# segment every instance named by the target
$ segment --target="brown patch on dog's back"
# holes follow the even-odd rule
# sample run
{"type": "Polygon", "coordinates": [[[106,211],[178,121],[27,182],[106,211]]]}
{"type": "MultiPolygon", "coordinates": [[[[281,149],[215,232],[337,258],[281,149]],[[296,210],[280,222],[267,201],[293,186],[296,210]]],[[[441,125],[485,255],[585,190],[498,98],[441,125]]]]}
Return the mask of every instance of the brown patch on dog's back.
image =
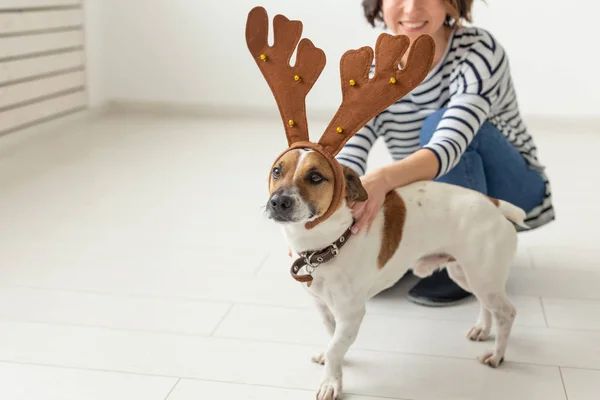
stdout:
{"type": "Polygon", "coordinates": [[[487,196],[490,201],[497,207],[501,206],[500,205],[500,201],[498,199],[488,196],[487,196]]]}
{"type": "Polygon", "coordinates": [[[384,225],[382,235],[382,241],[378,257],[378,268],[383,268],[397,250],[402,239],[404,225],[406,218],[406,207],[404,201],[395,191],[391,191],[386,196],[383,207],[384,209],[384,225]]]}

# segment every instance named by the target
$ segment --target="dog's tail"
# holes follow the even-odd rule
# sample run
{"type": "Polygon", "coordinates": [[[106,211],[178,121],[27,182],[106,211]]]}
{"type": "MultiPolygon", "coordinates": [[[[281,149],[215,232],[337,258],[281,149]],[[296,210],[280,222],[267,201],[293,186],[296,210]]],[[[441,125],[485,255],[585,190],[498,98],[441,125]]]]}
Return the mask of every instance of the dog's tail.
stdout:
{"type": "Polygon", "coordinates": [[[524,210],[506,201],[493,198],[490,198],[492,201],[498,208],[507,219],[524,229],[531,229],[525,223],[526,214],[524,210]]]}

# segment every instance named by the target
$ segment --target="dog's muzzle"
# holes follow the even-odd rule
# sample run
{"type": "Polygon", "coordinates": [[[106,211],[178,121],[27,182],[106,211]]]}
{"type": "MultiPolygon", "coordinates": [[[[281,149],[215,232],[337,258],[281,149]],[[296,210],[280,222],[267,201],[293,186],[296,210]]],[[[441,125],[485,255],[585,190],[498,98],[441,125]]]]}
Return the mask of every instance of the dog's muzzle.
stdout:
{"type": "Polygon", "coordinates": [[[268,207],[270,215],[274,219],[278,221],[291,221],[293,214],[295,206],[295,199],[291,196],[284,193],[274,193],[269,200],[268,207]]]}

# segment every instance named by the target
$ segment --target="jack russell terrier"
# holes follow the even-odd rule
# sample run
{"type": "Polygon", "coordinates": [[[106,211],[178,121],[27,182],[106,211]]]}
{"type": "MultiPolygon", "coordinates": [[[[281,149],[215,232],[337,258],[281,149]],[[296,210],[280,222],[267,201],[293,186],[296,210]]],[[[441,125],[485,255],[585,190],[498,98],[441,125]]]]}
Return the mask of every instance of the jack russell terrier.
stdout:
{"type": "Polygon", "coordinates": [[[375,52],[369,47],[348,51],[340,59],[343,103],[317,144],[309,140],[305,108],[305,97],[324,68],[326,56],[307,39],[300,40],[302,24],[277,14],[274,19],[274,45],[268,45],[268,16],[263,7],[256,7],[247,15],[246,38],[249,50],[272,91],[280,111],[289,145],[276,159],[269,174],[269,198],[266,209],[269,217],[281,225],[290,248],[300,256],[291,266],[291,274],[313,296],[331,338],[326,350],[313,356],[313,361],[324,365],[324,373],[317,395],[317,400],[334,400],[342,393],[342,364],[345,354],[356,339],[369,299],[398,282],[411,267],[416,276],[425,277],[440,268],[446,268],[451,278],[464,289],[474,294],[480,303],[480,311],[476,323],[467,333],[469,340],[487,341],[494,319],[497,329],[494,347],[479,357],[481,363],[495,368],[503,361],[516,312],[506,295],[505,288],[517,246],[516,224],[526,229],[524,211],[510,204],[461,187],[430,181],[414,183],[388,193],[383,206],[368,231],[353,235],[350,230],[354,221],[349,203],[368,200],[358,175],[353,170],[338,163],[334,158],[349,138],[372,118],[416,87],[427,75],[433,63],[434,45],[432,38],[424,34],[413,42],[405,68],[398,69],[399,61],[410,45],[407,37],[381,34],[377,41],[375,52]],[[288,62],[298,44],[297,58],[294,67],[288,62]],[[375,54],[377,58],[374,77],[368,76],[375,54]]]}

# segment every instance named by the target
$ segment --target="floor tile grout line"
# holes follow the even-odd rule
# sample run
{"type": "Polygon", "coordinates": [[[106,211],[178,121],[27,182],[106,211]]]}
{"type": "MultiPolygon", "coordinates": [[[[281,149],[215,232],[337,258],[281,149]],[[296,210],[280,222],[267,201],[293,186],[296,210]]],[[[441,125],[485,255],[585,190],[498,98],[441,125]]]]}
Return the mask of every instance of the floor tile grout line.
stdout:
{"type": "Polygon", "coordinates": [[[179,377],[171,389],[167,394],[164,400],[168,400],[168,399],[171,395],[181,380],[179,377]]]}
{"type": "MultiPolygon", "coordinates": [[[[20,288],[43,291],[67,292],[87,294],[92,294],[106,296],[112,295],[120,297],[133,297],[174,300],[179,300],[195,302],[220,303],[231,303],[231,301],[197,297],[191,297],[172,295],[158,295],[146,293],[135,293],[120,291],[84,289],[78,289],[63,287],[57,287],[30,285],[0,283],[0,288],[20,288]]],[[[589,298],[562,296],[535,294],[520,294],[508,293],[509,296],[513,296],[527,298],[531,298],[542,297],[551,299],[590,302],[600,302],[600,297],[589,298]]],[[[267,304],[248,302],[236,301],[234,302],[242,304],[259,305],[278,306],[274,304],[267,304]]],[[[279,306],[279,307],[298,308],[302,308],[306,309],[308,307],[279,306]]],[[[276,284],[280,282],[272,282],[276,284]]]]}
{"type": "MultiPolygon", "coordinates": [[[[231,336],[215,336],[214,334],[220,325],[220,323],[210,336],[198,334],[189,334],[173,332],[142,331],[138,330],[133,332],[138,332],[152,334],[160,334],[174,336],[196,337],[206,339],[214,339],[230,341],[233,340],[250,343],[255,343],[281,345],[296,347],[310,348],[322,345],[315,343],[301,343],[290,341],[280,341],[252,338],[247,338],[231,336]]],[[[386,349],[377,349],[362,347],[354,347],[352,350],[359,352],[374,353],[383,353],[408,356],[415,356],[437,358],[459,360],[473,360],[473,357],[461,356],[453,356],[441,354],[433,354],[410,352],[386,349]]],[[[574,369],[580,369],[594,371],[600,371],[600,368],[590,368],[575,366],[551,364],[544,364],[532,362],[510,361],[506,361],[506,363],[544,367],[560,367],[574,369]]],[[[126,329],[119,329],[91,326],[65,325],[78,327],[98,329],[105,329],[111,331],[129,331],[126,329]]],[[[30,321],[15,321],[20,322],[53,326],[58,325],[53,323],[30,321]]],[[[233,308],[234,304],[230,306],[233,308]]],[[[0,362],[4,361],[0,359],[0,362]]],[[[227,312],[224,317],[228,314],[227,312]]]]}
{"type": "Polygon", "coordinates": [[[533,255],[529,246],[526,249],[526,251],[529,261],[530,266],[529,269],[536,270],[535,264],[534,260],[533,255]]]}
{"type": "MultiPolygon", "coordinates": [[[[73,370],[96,372],[112,373],[117,374],[122,374],[140,376],[146,376],[151,377],[164,378],[177,379],[182,377],[173,375],[159,374],[139,372],[134,372],[125,370],[113,369],[114,370],[108,369],[76,366],[56,364],[47,363],[39,362],[27,362],[23,361],[11,360],[0,359],[0,364],[11,364],[43,367],[73,370]]],[[[192,379],[190,378],[184,378],[187,379],[192,379]]]]}
{"type": "Polygon", "coordinates": [[[564,366],[558,366],[559,368],[568,369],[578,370],[587,371],[596,371],[594,372],[600,371],[600,367],[599,369],[580,367],[564,366]]]}
{"type": "Polygon", "coordinates": [[[214,336],[218,329],[229,315],[234,307],[235,305],[233,302],[228,308],[214,328],[211,332],[209,336],[212,337],[216,337],[214,336]]]}
{"type": "MultiPolygon", "coordinates": [[[[122,370],[113,370],[96,368],[78,367],[69,366],[54,364],[37,363],[17,361],[10,361],[0,359],[0,363],[53,368],[71,370],[94,372],[98,372],[139,376],[161,378],[178,379],[177,384],[182,380],[186,380],[206,382],[245,386],[259,387],[277,389],[294,390],[312,392],[313,389],[294,387],[270,385],[252,383],[235,381],[200,378],[192,376],[181,376],[145,373],[134,372],[122,370]]],[[[401,398],[380,396],[367,394],[349,393],[344,393],[348,395],[365,396],[372,397],[376,399],[387,400],[415,400],[408,398],[401,398]]]]}
{"type": "Polygon", "coordinates": [[[199,298],[171,295],[163,295],[143,294],[113,291],[104,291],[64,288],[56,288],[40,286],[19,285],[7,284],[0,284],[0,289],[4,287],[28,289],[39,291],[62,292],[84,294],[89,294],[108,297],[111,296],[129,298],[143,298],[147,299],[176,301],[189,302],[200,302],[218,304],[231,304],[231,301],[199,298]]]}
{"type": "Polygon", "coordinates": [[[558,368],[560,377],[561,379],[562,384],[565,396],[565,399],[568,400],[569,398],[567,391],[566,386],[564,379],[562,368],[562,367],[559,366],[558,368]]]}
{"type": "MultiPolygon", "coordinates": [[[[39,324],[56,327],[70,327],[88,329],[101,329],[116,332],[126,332],[152,334],[162,334],[166,335],[190,337],[207,338],[231,339],[266,342],[271,342],[268,340],[263,340],[250,338],[228,337],[214,335],[224,320],[229,314],[236,304],[231,304],[229,308],[222,317],[215,327],[209,333],[173,331],[156,329],[150,329],[127,327],[117,327],[105,325],[91,324],[84,324],[72,322],[57,322],[40,320],[26,319],[21,319],[17,318],[0,316],[0,321],[29,324],[39,324]]],[[[528,328],[546,329],[541,327],[522,326],[528,328]]],[[[283,342],[273,341],[273,343],[289,343],[283,342]]],[[[599,331],[590,331],[594,333],[599,331]]],[[[451,322],[458,322],[456,321],[448,321],[451,322]]]]}
{"type": "MultiPolygon", "coordinates": [[[[354,347],[350,350],[357,352],[374,353],[382,353],[406,356],[412,356],[427,357],[465,361],[466,360],[475,360],[474,358],[465,356],[454,356],[439,354],[430,354],[384,349],[376,349],[361,347],[354,347]]],[[[213,336],[212,338],[218,339],[231,340],[246,341],[254,343],[270,344],[303,347],[314,347],[321,346],[321,344],[313,343],[302,343],[270,340],[251,338],[253,339],[230,336],[213,336]]],[[[560,365],[554,364],[544,364],[532,362],[513,361],[505,360],[504,363],[511,364],[533,366],[551,368],[561,367],[560,365]]],[[[593,371],[600,371],[600,367],[596,368],[577,367],[565,365],[563,368],[588,370],[593,371]]]]}
{"type": "MultiPolygon", "coordinates": [[[[120,297],[143,298],[174,301],[172,300],[177,300],[193,302],[229,305],[232,304],[244,306],[284,309],[302,311],[314,310],[309,306],[300,306],[286,305],[240,301],[236,300],[232,301],[196,298],[169,296],[159,296],[147,294],[132,294],[117,292],[105,292],[78,290],[74,289],[50,288],[32,286],[0,284],[0,288],[5,287],[29,289],[34,290],[54,292],[63,292],[85,294],[90,294],[109,297],[110,296],[120,297]]],[[[374,311],[367,311],[367,314],[395,318],[425,320],[435,320],[433,318],[422,316],[398,315],[374,311]]],[[[435,318],[436,321],[457,322],[470,322],[465,318],[464,320],[454,319],[435,318]]],[[[521,325],[531,327],[542,327],[537,325],[521,325]]],[[[537,296],[522,296],[525,297],[535,298],[537,296]]]]}
{"type": "Polygon", "coordinates": [[[63,327],[107,330],[113,332],[126,332],[152,334],[161,334],[175,336],[210,338],[210,334],[206,333],[190,333],[177,331],[161,330],[155,330],[139,328],[106,326],[107,325],[82,324],[66,322],[54,322],[39,320],[32,320],[4,317],[0,316],[0,321],[29,324],[38,324],[57,327],[63,327]]]}
{"type": "MultiPolygon", "coordinates": [[[[221,303],[225,303],[229,304],[233,301],[198,297],[191,297],[172,295],[158,295],[146,293],[134,293],[122,291],[83,289],[79,289],[64,287],[58,287],[31,285],[12,284],[0,283],[0,288],[19,288],[43,291],[66,292],[88,294],[93,294],[103,296],[115,296],[120,297],[143,298],[174,300],[178,300],[194,302],[221,303]]],[[[561,296],[537,294],[521,294],[507,293],[511,297],[513,296],[527,298],[533,298],[540,297],[552,299],[588,302],[600,302],[600,296],[592,298],[586,297],[585,298],[579,297],[561,296]]],[[[280,306],[281,305],[239,301],[235,300],[236,303],[254,305],[274,306],[298,309],[310,309],[310,307],[280,306]]],[[[280,282],[272,282],[276,284],[280,282]]]]}
{"type": "MultiPolygon", "coordinates": [[[[54,321],[30,319],[23,319],[11,317],[7,317],[0,315],[0,321],[36,324],[41,324],[53,326],[66,326],[84,328],[91,328],[104,329],[114,331],[124,331],[176,335],[202,337],[214,337],[214,333],[235,306],[240,306],[251,305],[256,307],[289,309],[309,311],[310,308],[298,308],[283,306],[245,303],[227,302],[219,302],[219,304],[228,304],[229,306],[225,313],[211,334],[195,333],[155,329],[151,329],[127,327],[118,327],[106,325],[94,324],[83,324],[74,322],[54,321]]],[[[439,322],[454,323],[468,323],[468,320],[429,318],[431,317],[406,316],[372,312],[368,312],[367,316],[391,318],[399,320],[439,322]]],[[[539,329],[558,332],[582,332],[600,334],[600,329],[563,328],[561,327],[549,327],[544,314],[544,318],[546,326],[523,324],[514,325],[519,329],[539,329]]],[[[236,338],[242,340],[246,340],[243,338],[236,338]]]]}
{"type": "MultiPolygon", "coordinates": [[[[366,316],[370,316],[385,317],[397,319],[437,322],[462,323],[471,323],[478,313],[475,309],[473,313],[474,317],[472,318],[457,319],[433,317],[411,315],[398,313],[399,314],[394,314],[385,312],[369,311],[368,305],[366,316]]],[[[287,305],[269,304],[246,302],[234,302],[235,305],[240,306],[248,306],[260,308],[273,308],[308,312],[314,309],[308,306],[304,307],[287,305]]],[[[526,328],[572,330],[574,329],[558,328],[549,328],[543,325],[525,324],[519,322],[519,323],[514,326],[526,328]]],[[[596,330],[589,330],[592,332],[600,332],[600,329],[596,330]]],[[[526,296],[533,299],[538,297],[536,296],[526,296]]],[[[577,329],[575,330],[579,331],[582,329],[577,329]]]]}
{"type": "MultiPolygon", "coordinates": [[[[33,324],[42,324],[52,326],[60,326],[84,328],[89,328],[104,329],[112,331],[117,331],[150,333],[188,336],[203,337],[214,337],[214,333],[235,306],[248,305],[239,303],[224,303],[229,305],[225,313],[210,334],[206,333],[196,332],[197,333],[170,330],[152,329],[128,327],[119,327],[97,324],[85,324],[74,322],[56,321],[52,321],[37,319],[23,319],[0,315],[0,321],[33,324]]],[[[375,313],[368,313],[367,316],[391,318],[401,320],[411,320],[436,322],[440,321],[450,323],[467,323],[470,321],[464,320],[436,319],[425,317],[403,316],[397,316],[389,314],[375,313]]],[[[519,324],[517,327],[527,329],[541,329],[551,331],[566,332],[583,332],[600,334],[600,330],[588,329],[578,329],[554,327],[553,328],[536,325],[519,324]]],[[[306,311],[308,309],[301,309],[306,311]]]]}
{"type": "Polygon", "coordinates": [[[254,271],[252,275],[252,276],[256,278],[260,273],[265,265],[267,261],[271,256],[271,252],[267,251],[266,250],[265,255],[261,261],[258,266],[254,271]]]}
{"type": "MultiPolygon", "coordinates": [[[[300,307],[288,305],[282,305],[248,302],[230,301],[210,299],[195,298],[171,296],[159,296],[148,294],[137,294],[118,292],[102,292],[71,289],[38,287],[38,286],[0,284],[0,287],[20,288],[43,291],[54,292],[62,292],[86,294],[90,294],[109,297],[110,296],[130,298],[141,298],[200,303],[228,305],[245,305],[254,307],[258,307],[301,310],[310,310],[310,307],[300,307]]],[[[540,296],[519,296],[521,297],[538,298],[541,303],[545,326],[541,326],[532,324],[518,324],[519,327],[538,329],[542,328],[560,331],[587,332],[600,332],[600,329],[591,329],[550,327],[548,323],[543,300],[544,297],[555,299],[598,302],[598,300],[540,296]]],[[[374,311],[372,312],[368,311],[368,315],[379,316],[403,319],[422,320],[452,322],[468,322],[466,318],[464,320],[440,318],[433,318],[424,316],[404,315],[398,315],[374,311]]],[[[87,327],[111,328],[111,327],[100,325],[85,325],[43,321],[14,319],[15,321],[30,322],[36,322],[62,325],[60,324],[87,327]]],[[[130,330],[140,331],[140,329],[130,328],[115,328],[119,330],[130,330]]],[[[170,333],[174,331],[165,331],[142,330],[142,331],[170,333]]],[[[0,316],[0,319],[14,320],[10,318],[4,318],[0,316]]]]}
{"type": "MultiPolygon", "coordinates": [[[[221,320],[213,330],[210,335],[204,334],[192,334],[168,331],[153,331],[138,329],[106,327],[102,326],[84,325],[61,323],[60,324],[41,321],[31,321],[15,319],[0,318],[0,320],[12,322],[23,323],[38,324],[50,326],[61,326],[83,328],[102,329],[119,332],[119,331],[166,335],[175,336],[194,337],[206,339],[232,340],[236,340],[244,342],[265,344],[286,345],[298,347],[309,347],[318,346],[318,343],[301,343],[289,341],[279,341],[266,339],[252,338],[247,338],[232,336],[221,336],[215,335],[218,328],[234,306],[232,303],[229,311],[224,314],[221,320]]],[[[470,360],[470,357],[441,355],[437,354],[432,354],[408,352],[393,350],[381,350],[362,347],[354,347],[354,350],[365,352],[374,352],[378,353],[387,352],[395,354],[445,358],[446,359],[470,360]]],[[[516,362],[519,364],[532,365],[554,366],[554,365],[523,363],[516,362]]]]}
{"type": "MultiPolygon", "coordinates": [[[[210,336],[198,334],[190,334],[171,332],[142,331],[143,333],[158,334],[164,334],[176,336],[180,336],[197,337],[206,339],[210,338],[224,340],[235,340],[245,342],[266,344],[285,345],[297,347],[309,347],[318,346],[318,343],[301,343],[289,341],[277,341],[265,339],[250,338],[246,338],[231,336],[215,336],[214,334],[218,327],[218,325],[210,336]]],[[[453,356],[438,354],[432,354],[409,352],[394,350],[384,350],[361,347],[355,347],[354,350],[361,352],[390,353],[400,355],[418,356],[460,360],[471,360],[471,357],[461,356],[453,356]]],[[[508,361],[511,363],[522,365],[529,365],[547,367],[554,367],[559,366],[554,364],[544,364],[525,362],[508,361]]],[[[89,326],[82,326],[85,327],[106,329],[111,331],[128,330],[89,326]]],[[[566,366],[564,368],[577,368],[593,370],[600,370],[600,369],[566,366]]],[[[50,325],[56,325],[42,322],[39,324],[50,325]]],[[[39,322],[30,322],[34,324],[39,322]]],[[[224,319],[228,313],[222,318],[224,319]]]]}
{"type": "Polygon", "coordinates": [[[547,329],[554,329],[549,326],[547,315],[544,304],[543,297],[540,296],[539,299],[543,317],[544,317],[544,321],[547,329]]]}

